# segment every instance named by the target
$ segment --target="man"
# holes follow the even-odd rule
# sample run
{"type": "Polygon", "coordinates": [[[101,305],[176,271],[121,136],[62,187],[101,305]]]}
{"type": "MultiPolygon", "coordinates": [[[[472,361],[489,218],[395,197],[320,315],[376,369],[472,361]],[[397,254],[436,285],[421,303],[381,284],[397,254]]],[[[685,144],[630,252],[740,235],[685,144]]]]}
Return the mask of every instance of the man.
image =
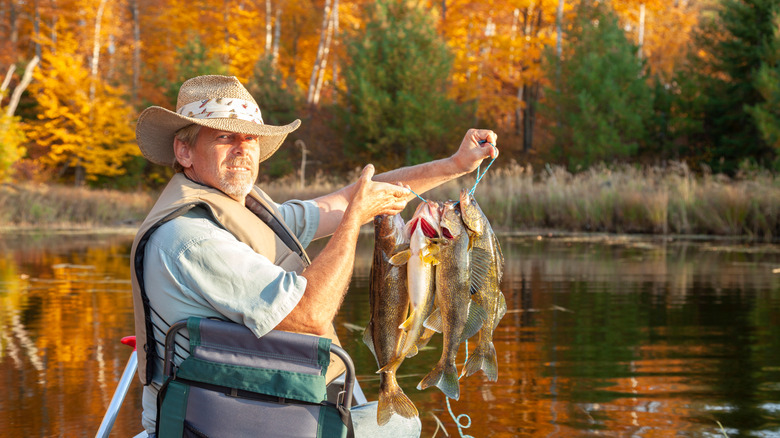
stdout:
{"type": "Polygon", "coordinates": [[[140,381],[144,382],[143,424],[148,433],[155,431],[156,395],[162,380],[162,344],[168,326],[189,316],[216,317],[243,324],[259,337],[274,329],[334,337],[332,323],[350,282],[359,228],[378,214],[398,214],[412,197],[409,188],[420,193],[476,169],[482,160],[499,152],[483,140],[495,144],[496,134],[487,130],[470,130],[453,157],[375,175],[372,164],[364,168],[358,181],[335,192],[310,201],[289,201],[278,206],[255,186],[260,162],[273,155],[288,134],[300,126],[299,119],[285,126],[265,125],[257,103],[235,77],[202,76],[187,80],[181,87],[175,112],[159,107],[148,107],[139,117],[136,130],[138,144],[144,156],[154,163],[173,166],[177,171],[137,233],[131,256],[140,381]],[[332,236],[317,258],[310,261],[304,249],[313,239],[332,236]]]}

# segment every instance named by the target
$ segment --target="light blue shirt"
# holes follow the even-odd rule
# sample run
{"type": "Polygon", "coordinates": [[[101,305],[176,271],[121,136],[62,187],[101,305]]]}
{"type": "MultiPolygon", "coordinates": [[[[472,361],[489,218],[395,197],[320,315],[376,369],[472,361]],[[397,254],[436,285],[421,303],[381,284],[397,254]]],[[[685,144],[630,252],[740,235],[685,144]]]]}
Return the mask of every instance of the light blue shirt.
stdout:
{"type": "MultiPolygon", "coordinates": [[[[204,208],[197,207],[187,213],[160,226],[149,238],[144,253],[144,283],[152,310],[152,321],[156,328],[153,336],[161,342],[169,325],[191,316],[226,319],[245,325],[260,338],[279,324],[300,301],[306,286],[306,279],[295,272],[285,271],[244,243],[239,241],[229,232],[213,221],[204,208]]],[[[305,248],[312,240],[319,224],[319,209],[314,201],[287,201],[278,206],[283,219],[305,248]]],[[[152,384],[144,387],[143,402],[143,424],[148,433],[154,431],[157,392],[162,381],[162,360],[157,361],[152,384]]],[[[158,357],[163,358],[163,347],[157,344],[158,357]]]]}

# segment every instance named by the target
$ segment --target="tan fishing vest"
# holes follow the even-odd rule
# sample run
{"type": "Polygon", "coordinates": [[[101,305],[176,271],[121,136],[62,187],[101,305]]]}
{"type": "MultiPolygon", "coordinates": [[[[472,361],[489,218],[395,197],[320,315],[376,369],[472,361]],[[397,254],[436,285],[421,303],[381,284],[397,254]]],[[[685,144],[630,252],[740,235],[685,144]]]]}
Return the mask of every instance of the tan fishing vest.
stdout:
{"type": "MultiPolygon", "coordinates": [[[[219,224],[241,241],[285,270],[300,273],[311,263],[301,244],[282,219],[274,203],[257,186],[247,197],[245,207],[220,191],[194,182],[185,177],[183,173],[177,173],[166,187],[138,231],[131,250],[131,272],[138,359],[138,375],[144,386],[151,382],[157,354],[154,341],[146,286],[143,281],[143,261],[145,245],[152,233],[160,226],[168,221],[180,216],[197,206],[205,207],[210,213],[214,221],[219,224]]],[[[332,355],[327,381],[345,371],[341,360],[335,361],[332,355]]],[[[334,330],[328,337],[338,345],[338,340],[334,330]]]]}

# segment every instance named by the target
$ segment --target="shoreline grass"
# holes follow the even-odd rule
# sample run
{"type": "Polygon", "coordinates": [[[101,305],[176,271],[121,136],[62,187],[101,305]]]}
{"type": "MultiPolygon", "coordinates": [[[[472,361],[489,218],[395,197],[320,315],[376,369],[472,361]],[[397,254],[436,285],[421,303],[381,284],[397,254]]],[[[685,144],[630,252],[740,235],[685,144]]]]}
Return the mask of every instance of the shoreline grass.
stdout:
{"type": "MultiPolygon", "coordinates": [[[[512,232],[551,230],[566,232],[665,235],[726,236],[768,242],[780,240],[780,178],[764,171],[755,171],[732,179],[721,175],[693,174],[684,163],[673,163],[664,167],[599,166],[574,174],[559,166],[547,166],[540,171],[513,162],[502,168],[492,168],[476,188],[475,197],[497,231],[512,232]]],[[[0,228],[47,228],[133,227],[139,225],[156,199],[156,193],[142,192],[132,193],[48,185],[0,185],[0,228]]],[[[355,179],[330,179],[319,176],[302,189],[294,176],[260,185],[274,200],[310,199],[330,192],[355,179]]],[[[473,174],[423,194],[426,199],[440,200],[457,199],[460,189],[473,187],[475,179],[473,174]]],[[[403,216],[408,219],[417,203],[412,201],[403,216]]]]}
{"type": "MultiPolygon", "coordinates": [[[[495,229],[507,232],[539,228],[577,232],[597,232],[621,234],[730,236],[765,241],[776,241],[780,236],[780,179],[768,172],[755,171],[732,179],[722,175],[695,175],[682,163],[672,163],[668,166],[638,168],[626,165],[613,168],[600,165],[574,175],[560,166],[548,166],[537,174],[532,167],[512,163],[505,167],[490,171],[477,187],[475,196],[495,229]]],[[[451,182],[425,195],[432,199],[455,199],[462,183],[451,182]]]]}

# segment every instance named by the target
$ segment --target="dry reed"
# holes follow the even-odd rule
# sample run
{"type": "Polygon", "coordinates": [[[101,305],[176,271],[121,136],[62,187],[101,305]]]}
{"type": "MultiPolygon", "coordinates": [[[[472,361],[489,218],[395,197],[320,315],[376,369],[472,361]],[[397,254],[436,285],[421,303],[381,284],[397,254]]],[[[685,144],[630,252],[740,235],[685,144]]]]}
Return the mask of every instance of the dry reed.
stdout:
{"type": "MultiPolygon", "coordinates": [[[[597,166],[583,172],[573,174],[558,166],[547,166],[537,174],[533,168],[513,162],[506,167],[490,171],[477,187],[475,196],[495,228],[507,231],[539,229],[591,232],[692,235],[738,236],[752,239],[773,240],[780,237],[780,180],[770,173],[758,171],[732,179],[719,175],[696,175],[683,163],[672,163],[664,167],[597,166]]],[[[430,199],[454,199],[460,187],[470,187],[474,179],[452,182],[426,195],[430,199]]]]}
{"type": "MultiPolygon", "coordinates": [[[[780,238],[780,180],[770,173],[757,171],[731,179],[721,175],[693,174],[684,163],[672,163],[664,167],[598,166],[579,173],[571,173],[558,166],[547,166],[540,171],[512,162],[502,168],[492,167],[476,189],[476,197],[495,229],[503,231],[554,230],[577,232],[591,232],[730,236],[769,241],[780,238]]],[[[152,206],[155,196],[145,193],[129,193],[50,186],[0,185],[0,225],[41,227],[138,225],[152,206]]],[[[295,176],[260,184],[274,200],[309,199],[337,190],[347,181],[356,181],[357,174],[344,178],[330,178],[319,174],[303,188],[295,176]]],[[[424,194],[425,198],[437,200],[457,199],[459,190],[473,187],[475,179],[471,174],[424,194]]],[[[403,215],[408,219],[417,202],[412,202],[403,215]]]]}
{"type": "Polygon", "coordinates": [[[129,193],[107,190],[99,190],[51,185],[17,185],[5,184],[0,187],[0,224],[4,227],[55,228],[79,228],[137,226],[144,218],[153,204],[155,198],[147,193],[129,193]]]}

